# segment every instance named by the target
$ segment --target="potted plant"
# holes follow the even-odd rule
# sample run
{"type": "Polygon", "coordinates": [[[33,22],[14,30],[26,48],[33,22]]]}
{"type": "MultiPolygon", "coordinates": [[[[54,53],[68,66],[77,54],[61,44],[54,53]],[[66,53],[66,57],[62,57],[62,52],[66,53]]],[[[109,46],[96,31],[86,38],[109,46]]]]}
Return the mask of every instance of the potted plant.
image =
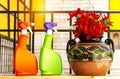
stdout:
{"type": "Polygon", "coordinates": [[[70,18],[67,20],[70,20],[75,17],[76,20],[72,26],[77,28],[74,31],[73,29],[74,39],[68,41],[66,51],[67,49],[67,55],[69,63],[72,69],[76,75],[105,75],[108,71],[109,70],[112,63],[113,57],[114,44],[112,40],[110,39],[106,39],[104,44],[101,40],[103,36],[104,32],[108,32],[109,31],[108,27],[112,25],[112,22],[110,22],[109,18],[110,17],[101,13],[96,13],[93,11],[87,11],[85,12],[79,8],[78,9],[70,13],[69,14],[70,18]],[[76,42],[75,39],[78,38],[81,40],[78,42],[76,42]],[[112,45],[112,49],[111,50],[110,45],[112,45]]]}

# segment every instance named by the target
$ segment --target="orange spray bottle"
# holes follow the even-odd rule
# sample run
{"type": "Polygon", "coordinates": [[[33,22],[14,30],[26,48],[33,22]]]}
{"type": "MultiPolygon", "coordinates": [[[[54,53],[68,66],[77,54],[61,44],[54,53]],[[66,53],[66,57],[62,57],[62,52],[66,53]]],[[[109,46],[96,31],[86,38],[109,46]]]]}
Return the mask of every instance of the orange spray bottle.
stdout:
{"type": "Polygon", "coordinates": [[[27,40],[29,36],[27,34],[27,29],[31,32],[32,32],[31,28],[29,27],[33,25],[33,23],[27,22],[19,22],[18,25],[21,31],[21,34],[18,40],[18,42],[17,46],[15,50],[14,57],[14,66],[15,74],[18,76],[36,75],[38,71],[38,66],[37,59],[34,54],[32,54],[29,50],[28,51],[26,46],[27,44],[27,40]]]}

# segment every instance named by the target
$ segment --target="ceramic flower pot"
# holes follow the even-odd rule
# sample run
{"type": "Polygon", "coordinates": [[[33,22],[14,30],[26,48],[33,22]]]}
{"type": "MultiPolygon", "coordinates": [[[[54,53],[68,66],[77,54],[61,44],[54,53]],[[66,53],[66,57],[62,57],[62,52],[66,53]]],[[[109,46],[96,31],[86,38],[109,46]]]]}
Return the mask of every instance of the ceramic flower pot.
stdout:
{"type": "Polygon", "coordinates": [[[105,75],[110,69],[111,63],[112,65],[113,57],[114,45],[112,40],[111,39],[107,39],[106,41],[105,39],[105,43],[103,42],[98,41],[86,42],[82,42],[76,43],[75,41],[71,40],[68,41],[67,46],[67,51],[68,61],[73,71],[76,75],[90,75],[94,76],[105,75]],[[112,43],[112,49],[110,48],[111,46],[110,46],[112,43]]]}

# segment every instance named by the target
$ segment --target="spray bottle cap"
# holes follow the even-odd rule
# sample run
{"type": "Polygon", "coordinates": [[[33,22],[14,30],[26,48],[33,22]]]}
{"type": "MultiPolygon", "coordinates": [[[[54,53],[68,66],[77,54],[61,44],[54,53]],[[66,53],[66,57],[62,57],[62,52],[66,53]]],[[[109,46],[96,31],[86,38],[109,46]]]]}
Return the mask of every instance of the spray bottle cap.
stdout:
{"type": "Polygon", "coordinates": [[[34,26],[34,23],[28,22],[19,22],[18,25],[20,29],[20,31],[24,30],[28,30],[27,29],[32,33],[33,33],[30,26],[34,26]]]}
{"type": "Polygon", "coordinates": [[[57,23],[51,22],[45,22],[44,26],[46,29],[46,31],[51,30],[55,30],[53,31],[57,32],[57,23]]]}

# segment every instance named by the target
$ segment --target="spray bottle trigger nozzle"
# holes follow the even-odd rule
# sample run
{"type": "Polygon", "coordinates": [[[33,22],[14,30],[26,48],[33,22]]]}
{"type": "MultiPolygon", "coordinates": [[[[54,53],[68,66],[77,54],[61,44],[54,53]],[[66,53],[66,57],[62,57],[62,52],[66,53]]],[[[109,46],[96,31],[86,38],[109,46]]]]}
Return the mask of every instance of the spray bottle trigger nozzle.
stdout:
{"type": "Polygon", "coordinates": [[[27,27],[27,28],[31,33],[32,35],[33,33],[30,26],[27,27]]]}
{"type": "MultiPolygon", "coordinates": [[[[27,28],[31,33],[32,35],[33,33],[30,26],[27,27],[27,28]]],[[[31,23],[31,26],[34,26],[34,23],[31,23]]]]}
{"type": "Polygon", "coordinates": [[[55,32],[59,32],[57,30],[57,27],[53,27],[53,29],[55,32]]]}

